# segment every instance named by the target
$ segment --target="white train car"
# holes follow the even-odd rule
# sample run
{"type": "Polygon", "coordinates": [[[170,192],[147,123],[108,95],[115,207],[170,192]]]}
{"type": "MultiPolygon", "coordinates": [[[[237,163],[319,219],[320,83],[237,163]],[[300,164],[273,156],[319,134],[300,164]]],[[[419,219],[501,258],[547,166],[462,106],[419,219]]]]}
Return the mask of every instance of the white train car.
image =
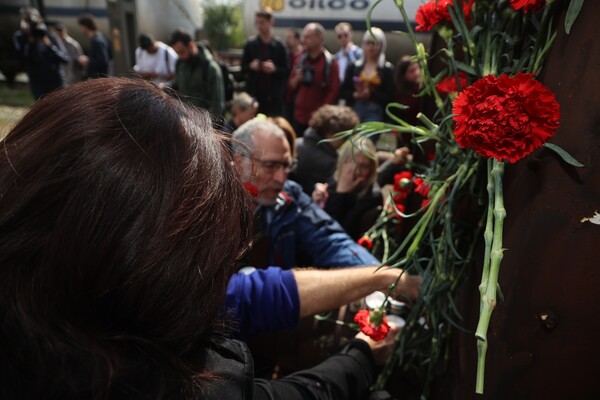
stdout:
{"type": "Polygon", "coordinates": [[[126,64],[131,64],[138,34],[143,32],[152,34],[159,40],[167,42],[172,32],[180,26],[194,33],[201,31],[203,18],[200,0],[3,0],[0,4],[0,68],[7,78],[20,69],[18,61],[15,57],[12,42],[12,35],[19,27],[20,16],[19,11],[21,7],[33,7],[39,10],[46,21],[50,23],[59,21],[65,24],[70,34],[81,43],[85,50],[88,40],[83,36],[77,24],[77,18],[84,13],[93,14],[102,32],[115,43],[121,41],[120,45],[127,49],[126,64]],[[115,26],[115,21],[123,28],[111,31],[110,26],[115,26]],[[120,14],[115,16],[114,9],[119,10],[120,14]]]}
{"type": "MultiPolygon", "coordinates": [[[[366,28],[366,22],[367,12],[377,0],[246,0],[244,4],[244,24],[247,37],[255,34],[254,23],[254,16],[257,11],[265,7],[272,8],[275,18],[275,34],[280,37],[284,37],[286,29],[291,28],[302,29],[308,22],[319,22],[327,31],[325,44],[330,51],[335,52],[339,47],[334,30],[335,25],[340,22],[348,22],[353,26],[355,43],[359,43],[366,28]]],[[[371,17],[371,24],[382,29],[386,32],[388,61],[394,62],[404,54],[414,54],[414,49],[408,38],[393,31],[406,31],[407,24],[415,25],[414,17],[418,8],[425,1],[419,0],[405,0],[404,2],[410,21],[404,21],[401,14],[396,5],[394,0],[383,0],[375,7],[371,17]]],[[[430,43],[431,34],[418,33],[417,38],[426,45],[430,43]]]]}

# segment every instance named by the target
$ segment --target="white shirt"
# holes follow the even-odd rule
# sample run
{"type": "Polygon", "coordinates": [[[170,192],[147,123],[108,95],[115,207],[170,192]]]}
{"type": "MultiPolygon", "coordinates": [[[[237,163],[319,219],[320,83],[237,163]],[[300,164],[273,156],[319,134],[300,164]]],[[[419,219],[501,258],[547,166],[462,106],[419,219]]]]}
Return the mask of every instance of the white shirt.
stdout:
{"type": "Polygon", "coordinates": [[[153,54],[151,54],[139,47],[137,48],[135,53],[136,59],[136,64],[134,67],[134,71],[139,73],[144,72],[154,72],[160,76],[152,81],[159,83],[167,82],[164,77],[170,73],[173,74],[175,71],[175,67],[178,57],[176,52],[169,46],[161,42],[157,41],[155,43],[159,49],[153,54]]]}

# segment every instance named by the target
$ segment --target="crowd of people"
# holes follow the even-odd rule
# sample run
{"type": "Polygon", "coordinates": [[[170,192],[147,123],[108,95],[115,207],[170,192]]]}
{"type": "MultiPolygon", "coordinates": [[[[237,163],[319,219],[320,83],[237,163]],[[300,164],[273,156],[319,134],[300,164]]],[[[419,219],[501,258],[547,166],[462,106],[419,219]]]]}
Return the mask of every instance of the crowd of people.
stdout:
{"type": "Polygon", "coordinates": [[[397,325],[385,340],[377,342],[361,333],[321,364],[269,381],[254,373],[253,355],[245,343],[258,335],[296,329],[303,318],[331,310],[393,285],[393,295],[406,301],[418,297],[421,279],[397,269],[379,268],[381,262],[355,241],[373,222],[373,212],[382,206],[381,187],[392,170],[402,169],[412,156],[402,142],[393,154],[380,154],[370,138],[352,142],[334,138],[335,133],[353,128],[360,122],[385,119],[384,107],[400,95],[410,97],[418,90],[419,74],[413,63],[396,70],[385,58],[385,35],[378,28],[364,34],[360,48],[352,42],[351,25],[341,22],[335,29],[342,48],[333,55],[324,48],[324,28],[312,22],[300,32],[289,30],[285,43],[272,35],[273,15],[266,10],[256,13],[257,36],[248,40],[242,55],[242,70],[246,75],[246,92],[234,93],[227,85],[227,70],[218,61],[207,43],[195,42],[188,31],[176,29],[168,45],[147,34],[140,35],[134,70],[140,79],[110,78],[111,48],[90,15],[82,15],[78,22],[90,40],[87,56],[59,23],[51,33],[39,15],[28,9],[14,41],[26,62],[33,95],[39,100],[3,141],[4,150],[0,156],[0,262],[3,266],[0,306],[3,377],[0,392],[3,398],[37,398],[51,392],[53,398],[144,398],[367,399],[377,365],[381,365],[391,349],[397,325]]]}

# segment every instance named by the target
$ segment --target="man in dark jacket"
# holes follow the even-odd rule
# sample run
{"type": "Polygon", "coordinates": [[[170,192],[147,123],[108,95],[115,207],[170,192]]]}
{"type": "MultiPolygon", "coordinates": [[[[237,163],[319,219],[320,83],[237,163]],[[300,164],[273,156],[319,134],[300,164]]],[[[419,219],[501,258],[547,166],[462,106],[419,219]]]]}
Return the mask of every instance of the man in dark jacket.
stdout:
{"type": "Polygon", "coordinates": [[[270,122],[255,119],[244,124],[234,132],[234,159],[244,182],[256,195],[255,220],[260,231],[251,255],[255,255],[256,259],[250,259],[248,264],[258,267],[277,266],[287,269],[298,266],[309,265],[328,268],[343,266],[376,265],[381,263],[365,249],[352,240],[338,223],[312,201],[310,197],[304,193],[298,184],[286,178],[294,162],[291,157],[289,145],[282,130],[270,122]]]}
{"type": "Polygon", "coordinates": [[[80,60],[80,64],[86,68],[88,78],[96,78],[109,75],[109,69],[112,56],[111,55],[110,43],[104,35],[98,31],[97,25],[92,15],[84,14],[78,18],[78,22],[84,34],[90,39],[89,46],[89,51],[87,56],[81,56],[80,60]]]}
{"type": "Polygon", "coordinates": [[[259,112],[268,115],[282,115],[283,111],[284,95],[289,69],[289,58],[285,44],[280,40],[272,36],[272,30],[274,22],[273,15],[268,11],[258,11],[255,17],[255,25],[258,32],[257,36],[247,41],[244,47],[241,66],[243,71],[246,75],[246,91],[259,101],[259,112]]]}
{"type": "Polygon", "coordinates": [[[176,65],[175,76],[171,87],[185,95],[187,100],[194,105],[207,109],[215,117],[222,118],[225,110],[224,91],[222,74],[219,65],[215,62],[210,53],[201,43],[193,43],[191,34],[183,29],[179,29],[171,35],[171,45],[176,52],[179,58],[176,65]]]}

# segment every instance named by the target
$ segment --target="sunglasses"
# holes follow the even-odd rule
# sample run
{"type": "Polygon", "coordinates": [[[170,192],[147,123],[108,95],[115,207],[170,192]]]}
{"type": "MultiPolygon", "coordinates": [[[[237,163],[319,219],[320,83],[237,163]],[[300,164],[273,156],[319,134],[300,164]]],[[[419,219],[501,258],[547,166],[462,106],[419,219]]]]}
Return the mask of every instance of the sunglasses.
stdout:
{"type": "Polygon", "coordinates": [[[341,33],[336,36],[341,39],[342,38],[344,38],[348,36],[348,34],[346,33],[341,33]]]}

